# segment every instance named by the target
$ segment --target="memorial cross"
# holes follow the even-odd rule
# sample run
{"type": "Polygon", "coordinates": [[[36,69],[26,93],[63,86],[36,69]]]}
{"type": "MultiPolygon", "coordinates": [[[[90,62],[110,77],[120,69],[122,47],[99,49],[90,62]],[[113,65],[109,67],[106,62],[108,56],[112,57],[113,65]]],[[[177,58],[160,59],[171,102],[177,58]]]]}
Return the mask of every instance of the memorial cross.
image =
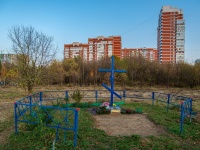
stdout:
{"type": "Polygon", "coordinates": [[[119,94],[114,91],[114,73],[116,72],[120,73],[124,73],[127,71],[125,70],[115,70],[114,67],[114,56],[110,57],[112,58],[111,65],[111,69],[98,69],[99,72],[109,72],[111,73],[110,77],[110,81],[111,87],[110,89],[108,86],[103,83],[102,82],[102,86],[106,88],[106,89],[110,91],[110,107],[113,107],[113,96],[115,95],[119,98],[121,99],[122,98],[119,94]]]}

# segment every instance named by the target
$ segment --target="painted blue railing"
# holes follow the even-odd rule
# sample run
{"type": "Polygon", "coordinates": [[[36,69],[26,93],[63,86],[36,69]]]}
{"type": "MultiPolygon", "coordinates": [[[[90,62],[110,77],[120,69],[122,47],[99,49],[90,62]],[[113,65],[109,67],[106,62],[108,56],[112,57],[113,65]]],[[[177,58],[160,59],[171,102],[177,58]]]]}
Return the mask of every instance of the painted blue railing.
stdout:
{"type": "Polygon", "coordinates": [[[184,132],[183,131],[183,126],[184,120],[187,116],[188,117],[190,118],[190,122],[191,122],[192,108],[192,99],[189,99],[185,101],[181,104],[181,110],[180,125],[180,133],[184,132]]]}
{"type": "MultiPolygon", "coordinates": [[[[83,102],[85,98],[86,99],[91,99],[95,101],[96,102],[97,102],[102,99],[109,98],[110,98],[110,92],[106,90],[79,90],[80,93],[83,97],[83,102]]],[[[66,91],[46,91],[42,92],[42,101],[46,101],[51,100],[60,99],[69,98],[70,100],[72,93],[73,95],[74,90],[70,90],[66,91]]],[[[123,90],[116,90],[117,93],[123,97],[125,97],[124,94],[125,91],[123,90]]],[[[113,97],[117,99],[117,97],[115,96],[113,97]]]]}
{"type": "MultiPolygon", "coordinates": [[[[76,146],[76,139],[78,127],[78,114],[77,110],[68,108],[64,108],[49,106],[45,106],[43,102],[53,100],[68,98],[70,99],[74,91],[72,90],[68,90],[66,91],[46,91],[35,93],[29,96],[27,96],[19,100],[14,104],[15,120],[15,131],[17,134],[18,128],[18,123],[25,122],[34,124],[38,124],[40,119],[41,119],[39,115],[42,109],[51,123],[49,124],[44,124],[47,126],[56,129],[56,139],[58,139],[58,130],[61,129],[65,131],[70,130],[74,132],[74,146],[76,146]],[[54,115],[60,113],[60,120],[54,119],[58,116],[54,115]],[[27,120],[27,115],[31,116],[31,120],[28,119],[27,120]],[[66,118],[72,117],[70,120],[66,118]],[[66,126],[70,124],[73,126],[66,126]],[[34,123],[32,120],[35,120],[34,123]]],[[[170,105],[176,106],[181,109],[180,116],[180,131],[182,134],[183,128],[183,121],[188,115],[191,119],[192,107],[192,99],[187,97],[155,92],[140,91],[124,90],[115,90],[121,96],[123,101],[130,99],[135,98],[139,100],[152,100],[152,104],[153,106],[155,101],[160,102],[166,103],[166,108],[168,112],[169,106],[170,105]]],[[[82,96],[84,102],[84,99],[96,102],[98,102],[102,99],[110,98],[110,92],[106,90],[79,90],[82,96]]],[[[114,94],[114,98],[119,101],[119,100],[114,94]]]]}
{"type": "MultiPolygon", "coordinates": [[[[70,108],[66,108],[49,106],[44,106],[42,105],[43,97],[43,92],[39,92],[41,93],[36,93],[32,95],[28,96],[25,97],[14,103],[14,113],[15,129],[15,133],[19,132],[18,131],[18,124],[21,122],[32,124],[37,124],[44,125],[51,128],[55,128],[56,130],[56,136],[55,140],[57,141],[59,135],[58,134],[60,129],[65,131],[64,132],[64,140],[66,140],[67,131],[73,131],[74,135],[74,145],[75,147],[77,142],[78,122],[78,110],[70,108]]],[[[52,99],[52,97],[49,98],[52,99]]]]}
{"type": "Polygon", "coordinates": [[[154,105],[154,101],[166,103],[167,104],[166,108],[168,112],[169,106],[170,105],[180,107],[181,102],[185,101],[191,98],[187,97],[181,96],[179,96],[171,94],[162,93],[156,92],[152,92],[152,105],[154,105]]]}
{"type": "MultiPolygon", "coordinates": [[[[136,98],[140,100],[150,100],[152,95],[152,92],[146,91],[141,91],[123,90],[115,90],[116,93],[122,97],[122,99],[119,99],[117,96],[113,95],[115,101],[124,101],[132,98],[136,98]]],[[[79,90],[79,91],[83,97],[83,101],[87,99],[90,99],[95,102],[98,102],[103,99],[109,99],[110,97],[110,91],[106,90],[79,90]]],[[[70,90],[66,91],[46,91],[42,92],[42,101],[44,101],[58,99],[66,98],[66,97],[70,99],[72,94],[73,94],[74,90],[70,90]]]]}
{"type": "Polygon", "coordinates": [[[174,94],[169,94],[154,92],[152,92],[152,105],[154,105],[154,101],[166,103],[167,104],[166,107],[167,112],[169,108],[169,105],[172,105],[178,107],[180,110],[180,133],[184,132],[183,131],[184,118],[189,117],[191,122],[191,115],[193,110],[192,109],[192,99],[188,97],[173,95],[174,94]]]}

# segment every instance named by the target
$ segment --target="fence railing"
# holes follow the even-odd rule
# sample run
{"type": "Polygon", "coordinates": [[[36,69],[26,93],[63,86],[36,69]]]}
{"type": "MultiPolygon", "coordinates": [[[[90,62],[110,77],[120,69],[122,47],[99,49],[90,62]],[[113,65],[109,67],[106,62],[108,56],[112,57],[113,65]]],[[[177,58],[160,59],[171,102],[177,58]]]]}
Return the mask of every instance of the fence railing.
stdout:
{"type": "MultiPolygon", "coordinates": [[[[49,127],[56,128],[56,138],[57,140],[58,129],[62,129],[66,131],[71,129],[74,133],[74,145],[76,145],[76,139],[78,127],[78,114],[77,110],[68,108],[64,108],[49,106],[43,106],[43,102],[52,100],[69,98],[70,99],[74,91],[70,90],[65,91],[47,91],[35,93],[29,96],[27,96],[19,100],[14,104],[15,119],[15,131],[17,134],[18,128],[18,122],[25,122],[33,124],[38,124],[41,118],[39,114],[43,111],[43,115],[46,115],[48,119],[51,123],[44,124],[49,127]],[[60,120],[54,119],[59,115],[57,115],[60,111],[61,113],[60,120]],[[73,119],[67,119],[72,116],[73,119]],[[27,115],[30,117],[27,120],[27,115]],[[73,126],[66,126],[70,124],[73,126]],[[61,114],[65,114],[63,117],[61,114]],[[74,115],[68,115],[72,113],[74,115]]],[[[139,100],[152,100],[152,104],[153,106],[155,101],[160,102],[166,103],[166,110],[168,111],[170,105],[175,106],[181,109],[180,116],[180,132],[184,131],[183,130],[183,123],[186,116],[191,118],[192,108],[192,99],[187,97],[155,92],[142,91],[120,90],[115,91],[123,98],[121,99],[114,97],[116,101],[124,101],[130,98],[136,98],[139,100]]],[[[106,90],[79,90],[84,99],[91,99],[90,101],[98,102],[102,99],[110,98],[110,92],[106,90]]]]}
{"type": "MultiPolygon", "coordinates": [[[[58,140],[58,134],[60,129],[65,131],[64,132],[64,140],[66,140],[66,137],[67,133],[66,133],[68,130],[73,131],[74,135],[74,145],[75,147],[77,142],[78,122],[78,110],[70,108],[66,108],[49,106],[45,106],[41,105],[42,99],[42,92],[38,93],[36,93],[32,95],[25,97],[14,103],[14,113],[15,129],[15,133],[19,132],[18,131],[18,124],[21,122],[32,124],[34,125],[35,124],[44,125],[51,128],[55,128],[56,130],[56,136],[55,140],[58,140]]],[[[53,96],[49,98],[51,99],[53,96]]]]}
{"type": "MultiPolygon", "coordinates": [[[[110,92],[106,90],[79,90],[79,91],[82,96],[83,100],[86,99],[92,99],[93,101],[98,102],[98,101],[106,98],[110,98],[110,92]]],[[[74,90],[68,90],[66,91],[46,91],[42,92],[42,101],[52,100],[56,99],[60,99],[69,98],[70,99],[73,94],[74,90]]],[[[124,94],[125,91],[123,90],[120,90],[116,91],[118,94],[124,98],[125,97],[124,94]]],[[[120,100],[115,96],[114,96],[115,100],[120,100]]]]}
{"type": "Polygon", "coordinates": [[[190,122],[191,122],[192,108],[192,99],[188,99],[182,103],[181,106],[181,110],[180,125],[180,133],[184,132],[183,131],[183,128],[184,120],[187,116],[188,117],[190,118],[190,122]]]}
{"type": "MultiPolygon", "coordinates": [[[[123,98],[121,99],[120,99],[114,95],[114,100],[117,101],[125,101],[127,98],[127,100],[130,98],[136,98],[142,100],[147,99],[151,99],[152,92],[144,91],[140,92],[142,91],[121,90],[114,90],[123,98]]],[[[110,97],[110,91],[106,90],[79,90],[80,93],[83,97],[83,101],[86,99],[92,99],[92,101],[97,102],[101,101],[103,99],[109,99],[110,97]]],[[[45,91],[41,93],[42,97],[42,101],[46,101],[50,100],[59,99],[69,98],[70,100],[72,93],[73,95],[74,90],[68,90],[66,91],[45,91]]]]}
{"type": "Polygon", "coordinates": [[[152,92],[152,105],[154,105],[154,101],[158,101],[157,102],[159,101],[167,104],[166,106],[167,112],[169,108],[169,105],[180,107],[180,106],[182,102],[187,100],[191,98],[187,97],[181,96],[170,94],[156,92],[152,92]]]}
{"type": "Polygon", "coordinates": [[[161,102],[166,103],[166,110],[168,111],[170,105],[178,107],[180,110],[180,133],[184,132],[183,131],[184,118],[189,117],[191,122],[191,115],[193,110],[192,109],[192,99],[188,97],[173,95],[174,94],[169,94],[154,92],[152,92],[152,105],[154,105],[154,101],[158,101],[161,102]]]}

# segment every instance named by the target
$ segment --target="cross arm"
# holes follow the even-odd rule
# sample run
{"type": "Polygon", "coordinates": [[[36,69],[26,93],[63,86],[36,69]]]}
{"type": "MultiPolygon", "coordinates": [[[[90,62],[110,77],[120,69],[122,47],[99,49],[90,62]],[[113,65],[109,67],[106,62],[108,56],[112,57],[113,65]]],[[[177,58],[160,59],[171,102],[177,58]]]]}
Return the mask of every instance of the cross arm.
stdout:
{"type": "Polygon", "coordinates": [[[102,86],[103,86],[108,90],[119,98],[122,99],[122,97],[117,93],[111,89],[103,83],[102,82],[102,86]]]}
{"type": "Polygon", "coordinates": [[[98,72],[112,72],[112,70],[108,69],[98,69],[98,72]]]}
{"type": "Polygon", "coordinates": [[[126,73],[126,70],[115,70],[114,72],[122,73],[126,73]]]}

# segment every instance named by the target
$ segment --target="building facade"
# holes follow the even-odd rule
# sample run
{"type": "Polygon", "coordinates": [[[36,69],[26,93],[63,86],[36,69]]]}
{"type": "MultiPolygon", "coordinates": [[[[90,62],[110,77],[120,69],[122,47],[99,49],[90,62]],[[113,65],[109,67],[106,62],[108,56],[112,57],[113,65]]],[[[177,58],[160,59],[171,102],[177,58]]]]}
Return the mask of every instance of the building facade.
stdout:
{"type": "Polygon", "coordinates": [[[98,38],[89,38],[88,41],[89,48],[88,55],[88,60],[99,60],[103,57],[109,57],[113,55],[117,56],[117,57],[121,58],[121,36],[111,36],[107,37],[101,36],[96,37],[98,38]]]}
{"type": "Polygon", "coordinates": [[[77,56],[79,56],[88,61],[93,60],[99,60],[103,57],[109,57],[113,55],[117,56],[117,57],[121,58],[121,36],[111,36],[107,37],[101,36],[99,36],[95,38],[88,38],[88,44],[84,44],[76,42],[75,42],[71,44],[64,44],[64,58],[73,58],[77,56]]]}
{"type": "Polygon", "coordinates": [[[157,61],[158,57],[157,56],[157,49],[155,48],[149,48],[143,47],[145,48],[123,48],[122,51],[122,58],[124,58],[129,57],[127,58],[133,57],[137,57],[141,56],[147,60],[150,61],[157,61]]]}
{"type": "Polygon", "coordinates": [[[158,55],[158,59],[160,63],[177,63],[181,61],[184,61],[185,45],[185,21],[183,17],[183,12],[181,9],[170,7],[172,6],[163,6],[160,12],[159,16],[157,32],[157,45],[158,55]]]}
{"type": "Polygon", "coordinates": [[[85,60],[89,59],[88,58],[88,44],[83,44],[78,42],[74,42],[71,44],[64,44],[64,58],[73,58],[79,56],[83,58],[85,60]]]}
{"type": "Polygon", "coordinates": [[[0,54],[0,60],[2,64],[7,63],[12,63],[10,64],[15,63],[16,63],[17,59],[17,55],[15,54],[0,54]]]}

